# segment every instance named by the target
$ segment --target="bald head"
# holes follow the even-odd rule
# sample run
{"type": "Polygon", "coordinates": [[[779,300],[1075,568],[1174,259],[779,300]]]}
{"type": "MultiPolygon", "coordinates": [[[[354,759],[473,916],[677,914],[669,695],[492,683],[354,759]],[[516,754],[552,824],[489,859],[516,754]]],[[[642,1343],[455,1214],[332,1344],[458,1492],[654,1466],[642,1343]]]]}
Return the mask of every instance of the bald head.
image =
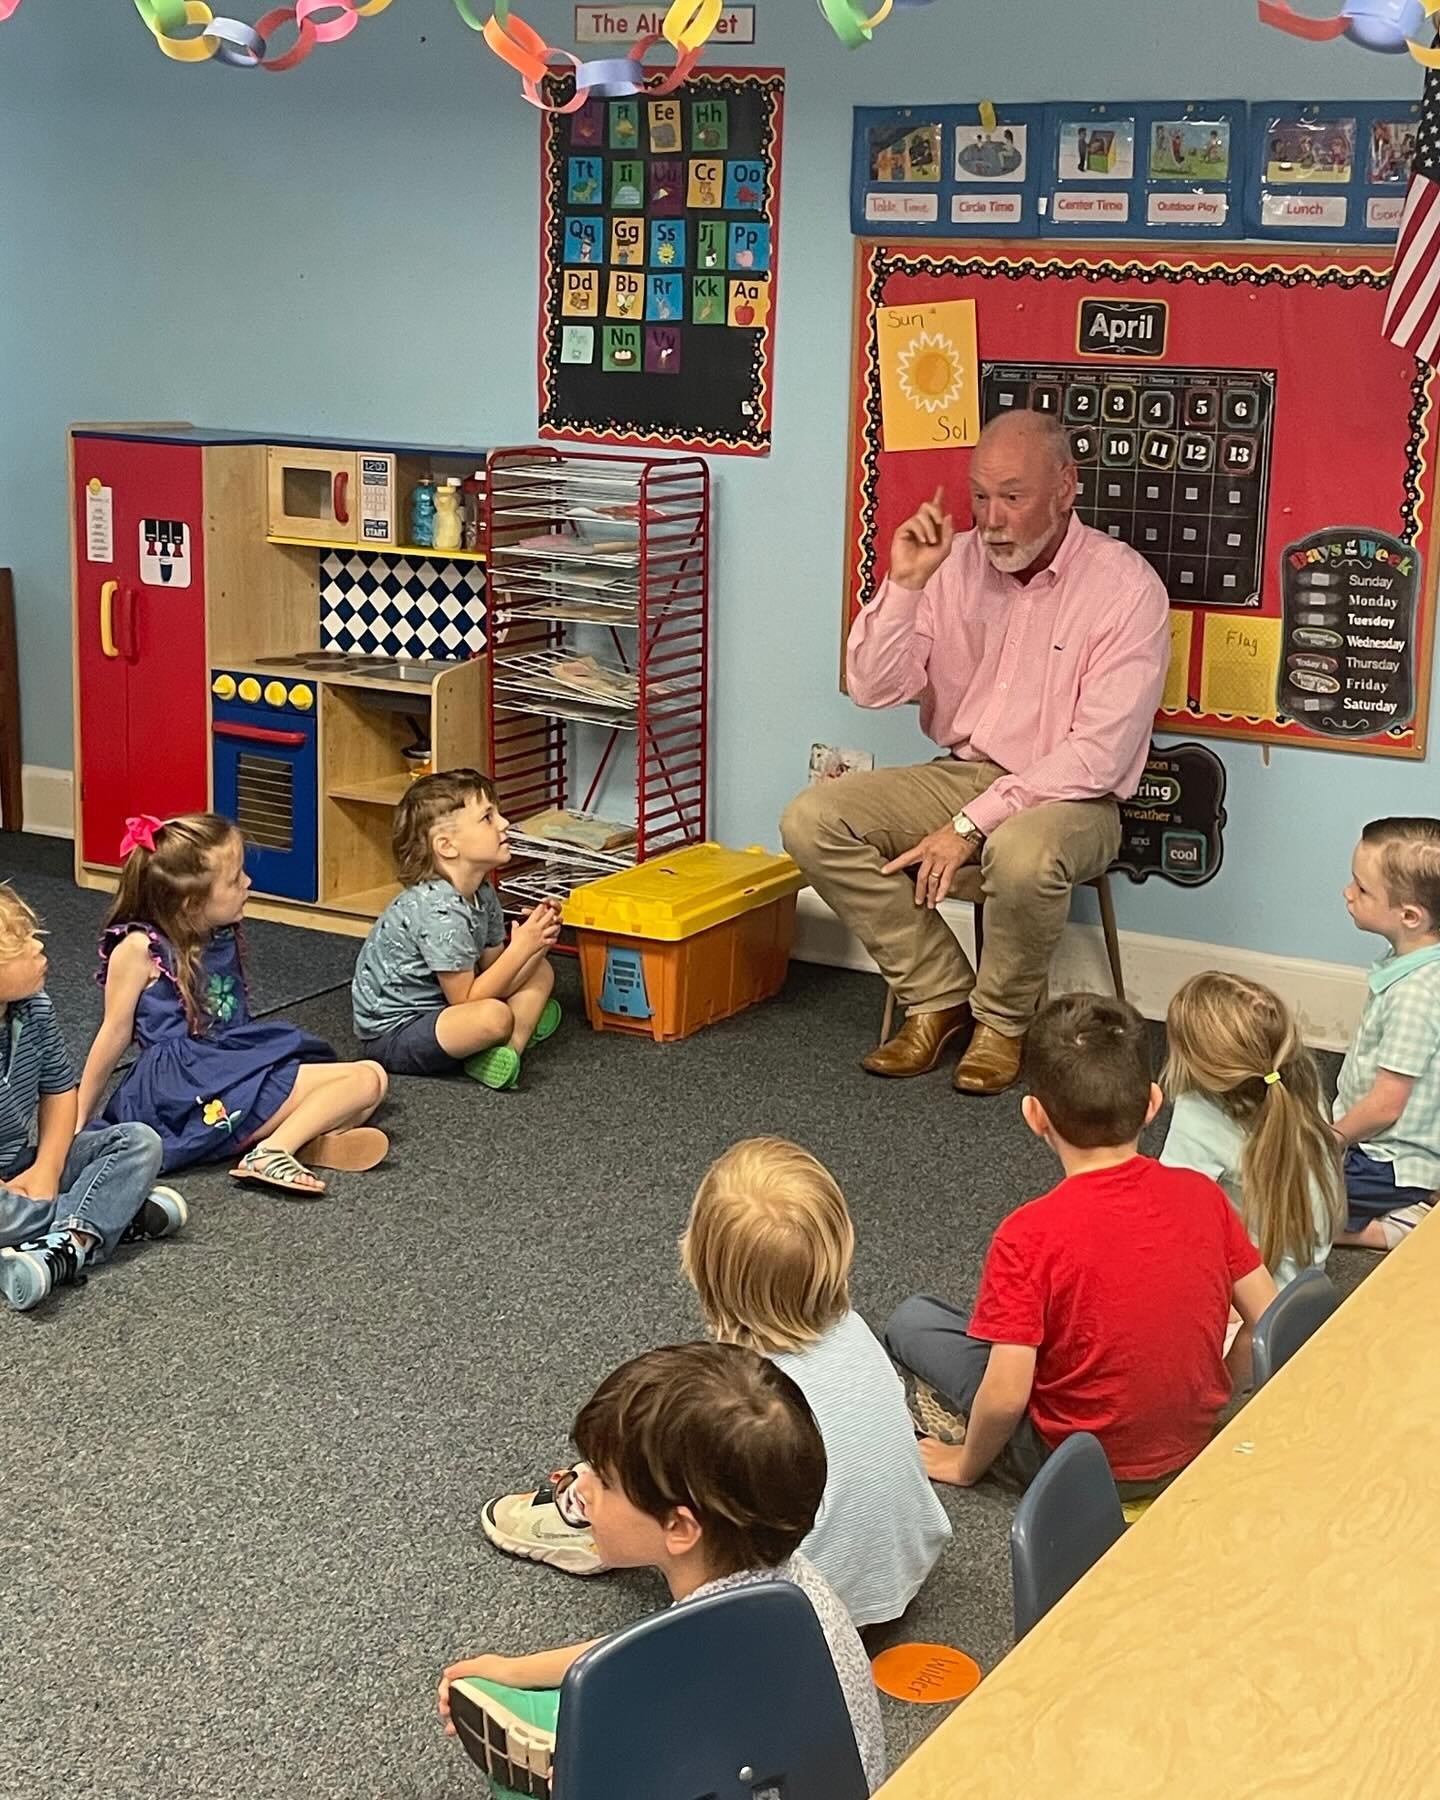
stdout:
{"type": "Polygon", "coordinates": [[[1026,409],[997,415],[983,428],[976,446],[977,456],[992,452],[1010,459],[1015,456],[1033,457],[1057,472],[1070,464],[1071,458],[1069,440],[1063,427],[1053,414],[1026,409]]]}
{"type": "Polygon", "coordinates": [[[970,457],[969,476],[974,517],[989,559],[998,570],[1025,578],[1047,565],[1063,540],[1076,493],[1077,477],[1066,432],[1054,416],[1029,409],[1002,414],[986,424],[970,457]]]}

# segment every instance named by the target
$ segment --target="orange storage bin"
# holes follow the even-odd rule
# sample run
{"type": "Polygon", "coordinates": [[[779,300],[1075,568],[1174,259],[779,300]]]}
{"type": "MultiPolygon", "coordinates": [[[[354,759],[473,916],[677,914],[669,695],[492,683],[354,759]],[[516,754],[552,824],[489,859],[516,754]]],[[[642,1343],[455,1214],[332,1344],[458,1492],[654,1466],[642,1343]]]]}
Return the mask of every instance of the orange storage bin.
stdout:
{"type": "Polygon", "coordinates": [[[758,849],[738,851],[707,842],[665,855],[573,891],[565,901],[564,920],[576,929],[587,1013],[591,1027],[673,1042],[775,994],[785,982],[793,933],[796,896],[804,877],[791,859],[758,849]]]}

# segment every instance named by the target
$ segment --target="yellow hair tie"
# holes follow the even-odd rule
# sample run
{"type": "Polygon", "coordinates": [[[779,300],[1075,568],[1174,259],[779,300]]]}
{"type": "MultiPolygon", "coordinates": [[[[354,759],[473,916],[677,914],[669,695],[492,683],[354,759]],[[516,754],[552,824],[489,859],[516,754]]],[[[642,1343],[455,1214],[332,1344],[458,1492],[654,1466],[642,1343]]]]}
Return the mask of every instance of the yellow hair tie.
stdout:
{"type": "Polygon", "coordinates": [[[1263,1076],[1264,1085],[1270,1086],[1281,1082],[1281,1073],[1277,1070],[1272,1070],[1263,1076]]]}

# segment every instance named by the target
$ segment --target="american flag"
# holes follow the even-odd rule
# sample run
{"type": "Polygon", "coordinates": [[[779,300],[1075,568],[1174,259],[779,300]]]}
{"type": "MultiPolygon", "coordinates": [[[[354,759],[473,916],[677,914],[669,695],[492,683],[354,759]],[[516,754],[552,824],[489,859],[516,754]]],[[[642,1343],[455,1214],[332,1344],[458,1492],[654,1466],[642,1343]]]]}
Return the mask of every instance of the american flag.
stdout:
{"type": "Polygon", "coordinates": [[[1383,326],[1384,335],[1401,349],[1408,349],[1427,364],[1435,365],[1440,348],[1440,69],[1430,68],[1426,75],[1412,173],[1399,234],[1383,326]]]}

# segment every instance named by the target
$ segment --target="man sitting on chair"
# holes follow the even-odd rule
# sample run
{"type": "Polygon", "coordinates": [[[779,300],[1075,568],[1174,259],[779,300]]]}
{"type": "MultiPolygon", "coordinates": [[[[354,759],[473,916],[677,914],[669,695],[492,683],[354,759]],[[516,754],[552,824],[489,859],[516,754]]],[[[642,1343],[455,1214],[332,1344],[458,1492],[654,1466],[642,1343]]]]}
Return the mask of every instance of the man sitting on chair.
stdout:
{"type": "Polygon", "coordinates": [[[862,708],[888,708],[919,697],[921,728],[945,753],[927,764],[858,773],[805,790],[788,806],[781,824],[785,845],[820,895],[862,940],[908,1014],[899,1033],[862,1061],[876,1075],[906,1077],[935,1069],[951,1039],[965,1040],[953,1085],[967,1094],[998,1094],[1018,1076],[1025,1034],[1042,996],[1051,955],[1067,921],[1071,889],[1104,873],[1120,847],[1118,800],[1135,792],[1170,656],[1167,595],[1159,576],[1137,552],[1074,517],[1077,474],[1063,427],[1050,415],[1021,410],[987,424],[969,461],[975,529],[957,534],[941,488],[893,536],[888,577],[854,623],[847,645],[847,689],[862,708]],[[986,911],[983,958],[977,976],[937,909],[967,864],[977,864],[986,911]]]}

